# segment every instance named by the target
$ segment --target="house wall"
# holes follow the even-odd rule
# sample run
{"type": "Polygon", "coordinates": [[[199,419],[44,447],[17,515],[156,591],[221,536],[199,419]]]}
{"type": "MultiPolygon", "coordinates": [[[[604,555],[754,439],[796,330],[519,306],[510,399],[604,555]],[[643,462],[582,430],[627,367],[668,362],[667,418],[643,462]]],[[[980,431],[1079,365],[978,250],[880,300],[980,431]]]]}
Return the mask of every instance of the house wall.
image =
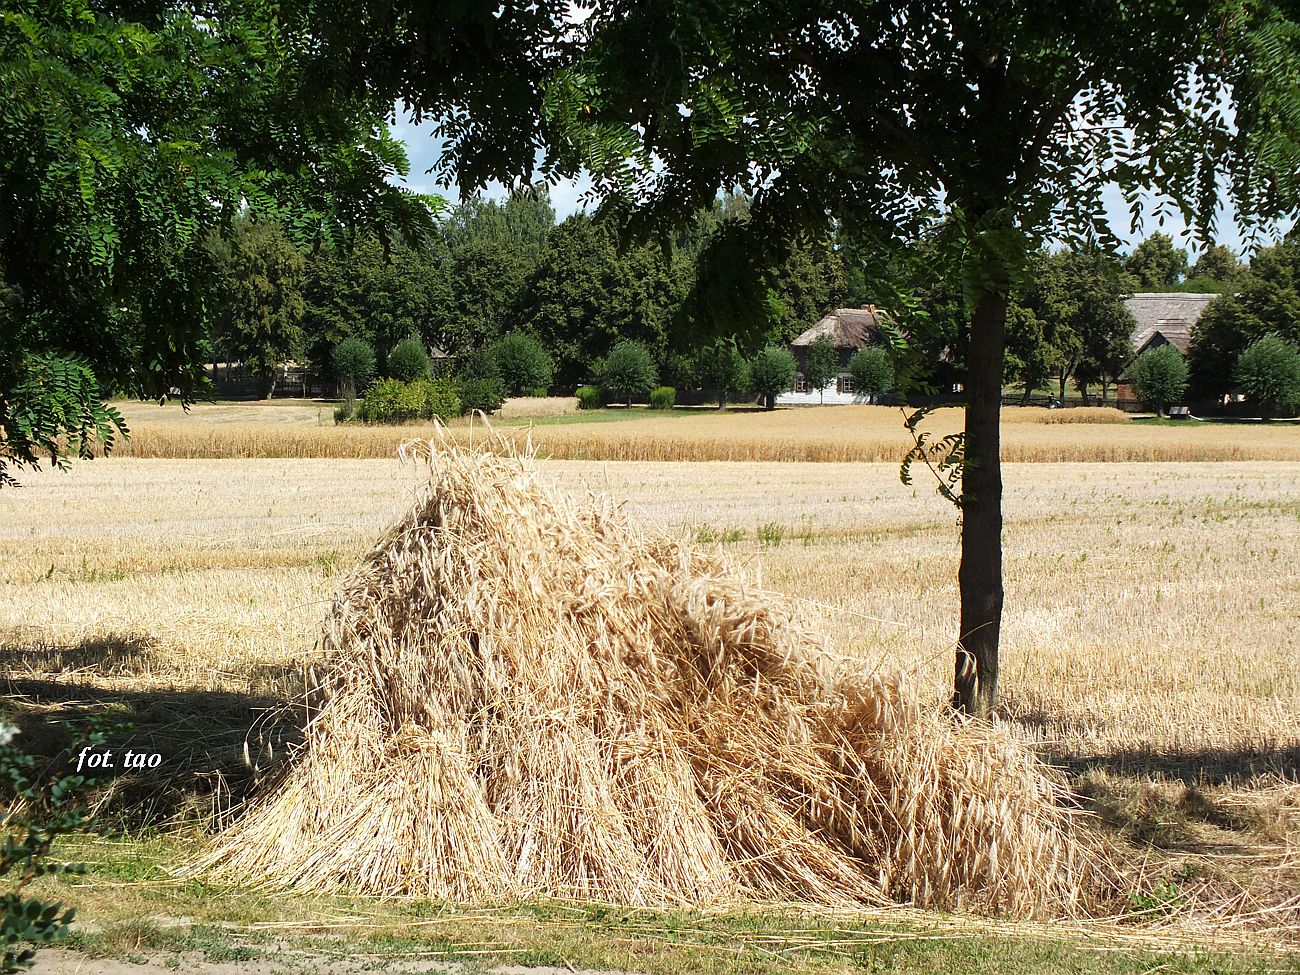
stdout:
{"type": "MultiPolygon", "coordinates": [[[[842,393],[837,391],[838,377],[825,387],[824,394],[816,390],[801,392],[788,391],[779,395],[776,399],[776,405],[861,405],[870,403],[869,397],[858,393],[842,393]]],[[[849,373],[841,373],[842,377],[849,378],[849,373]]]]}

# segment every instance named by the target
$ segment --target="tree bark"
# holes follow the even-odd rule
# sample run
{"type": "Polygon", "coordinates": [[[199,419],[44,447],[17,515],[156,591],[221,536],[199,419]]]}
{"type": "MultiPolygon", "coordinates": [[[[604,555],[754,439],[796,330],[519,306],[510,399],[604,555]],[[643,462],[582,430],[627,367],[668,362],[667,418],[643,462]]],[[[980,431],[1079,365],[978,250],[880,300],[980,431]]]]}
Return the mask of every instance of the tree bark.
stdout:
{"type": "Polygon", "coordinates": [[[968,358],[965,459],[962,483],[963,500],[959,578],[961,608],[954,691],[954,708],[976,717],[987,717],[997,700],[999,635],[1003,598],[1001,534],[1002,530],[1000,450],[1000,407],[1004,334],[1007,305],[1006,292],[985,293],[979,300],[972,315],[968,358]]]}

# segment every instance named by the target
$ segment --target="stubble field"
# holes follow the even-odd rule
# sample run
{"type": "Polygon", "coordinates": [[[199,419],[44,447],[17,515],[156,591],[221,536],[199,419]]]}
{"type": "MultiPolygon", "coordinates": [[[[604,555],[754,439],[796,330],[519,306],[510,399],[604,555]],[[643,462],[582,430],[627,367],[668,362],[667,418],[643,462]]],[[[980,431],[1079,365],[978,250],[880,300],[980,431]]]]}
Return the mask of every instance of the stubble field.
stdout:
{"type": "MultiPolygon", "coordinates": [[[[1300,930],[1300,669],[1295,666],[1300,612],[1300,460],[1252,460],[1209,463],[1013,463],[1006,466],[1006,578],[1002,719],[1065,771],[1107,828],[1183,884],[1168,907],[1194,903],[1212,927],[1300,930]]],[[[0,494],[0,656],[12,701],[25,713],[69,713],[107,703],[131,719],[176,773],[164,789],[130,796],[132,824],[192,821],[222,807],[243,760],[243,733],[264,707],[297,693],[320,618],[354,562],[411,501],[424,473],[389,459],[181,460],[116,457],[78,464],[70,474],[26,475],[22,490],[0,494]]],[[[957,615],[955,514],[926,483],[900,485],[896,463],[642,462],[549,460],[543,475],[570,492],[601,491],[623,501],[637,523],[722,549],[755,584],[797,603],[835,647],[873,669],[903,673],[937,701],[946,695],[957,615]]],[[[1300,430],[1267,430],[1266,451],[1300,453],[1300,430]]],[[[1080,427],[1039,425],[1047,443],[1078,444],[1080,427]]]]}

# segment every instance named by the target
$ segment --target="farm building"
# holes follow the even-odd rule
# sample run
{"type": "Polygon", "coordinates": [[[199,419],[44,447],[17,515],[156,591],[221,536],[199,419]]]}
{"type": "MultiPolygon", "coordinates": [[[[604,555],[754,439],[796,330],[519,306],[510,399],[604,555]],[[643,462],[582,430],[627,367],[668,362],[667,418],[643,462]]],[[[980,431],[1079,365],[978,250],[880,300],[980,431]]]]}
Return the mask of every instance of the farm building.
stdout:
{"type": "Polygon", "coordinates": [[[879,312],[873,304],[857,308],[840,308],[828,314],[789,344],[798,365],[794,389],[777,397],[777,405],[803,405],[867,403],[867,398],[857,393],[851,376],[847,371],[847,364],[855,353],[866,346],[883,343],[878,320],[879,312]],[[809,347],[822,335],[831,335],[839,356],[840,374],[822,391],[810,388],[802,370],[809,347]]]}
{"type": "MultiPolygon", "coordinates": [[[[1196,323],[1208,304],[1219,295],[1209,293],[1154,292],[1133,294],[1124,302],[1136,321],[1131,337],[1131,343],[1134,359],[1149,350],[1169,344],[1186,357],[1196,323]]],[[[1116,386],[1117,403],[1122,408],[1134,409],[1140,405],[1130,384],[1122,379],[1116,386]]]]}
{"type": "Polygon", "coordinates": [[[1173,345],[1181,354],[1187,354],[1195,324],[1207,306],[1218,295],[1211,293],[1166,293],[1137,293],[1124,300],[1125,304],[1137,323],[1131,337],[1132,348],[1135,356],[1166,344],[1173,345]]]}

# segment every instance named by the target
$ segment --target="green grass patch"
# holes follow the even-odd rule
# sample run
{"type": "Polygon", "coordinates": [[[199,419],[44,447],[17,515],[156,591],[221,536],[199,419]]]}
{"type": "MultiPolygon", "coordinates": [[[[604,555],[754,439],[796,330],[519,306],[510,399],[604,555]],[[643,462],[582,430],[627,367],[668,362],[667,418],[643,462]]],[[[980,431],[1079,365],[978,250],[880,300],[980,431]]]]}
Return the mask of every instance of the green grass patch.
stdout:
{"type": "Polygon", "coordinates": [[[329,958],[371,958],[380,972],[386,960],[444,961],[478,970],[509,964],[665,975],[770,975],[838,973],[1077,973],[1081,975],[1252,973],[1285,970],[1295,959],[1249,952],[1227,953],[1107,944],[1104,931],[1088,937],[1044,927],[1022,927],[912,912],[836,915],[772,908],[730,912],[656,911],[577,902],[548,901],[484,908],[461,908],[425,899],[314,896],[225,888],[174,876],[171,869],[196,850],[195,838],[160,836],[134,840],[80,837],[60,843],[57,855],[90,865],[83,878],[43,878],[38,886],[77,908],[84,931],[75,935],[71,946],[89,955],[130,959],[169,954],[180,964],[197,954],[211,961],[237,962],[290,949],[306,971],[328,971],[329,958]]]}

